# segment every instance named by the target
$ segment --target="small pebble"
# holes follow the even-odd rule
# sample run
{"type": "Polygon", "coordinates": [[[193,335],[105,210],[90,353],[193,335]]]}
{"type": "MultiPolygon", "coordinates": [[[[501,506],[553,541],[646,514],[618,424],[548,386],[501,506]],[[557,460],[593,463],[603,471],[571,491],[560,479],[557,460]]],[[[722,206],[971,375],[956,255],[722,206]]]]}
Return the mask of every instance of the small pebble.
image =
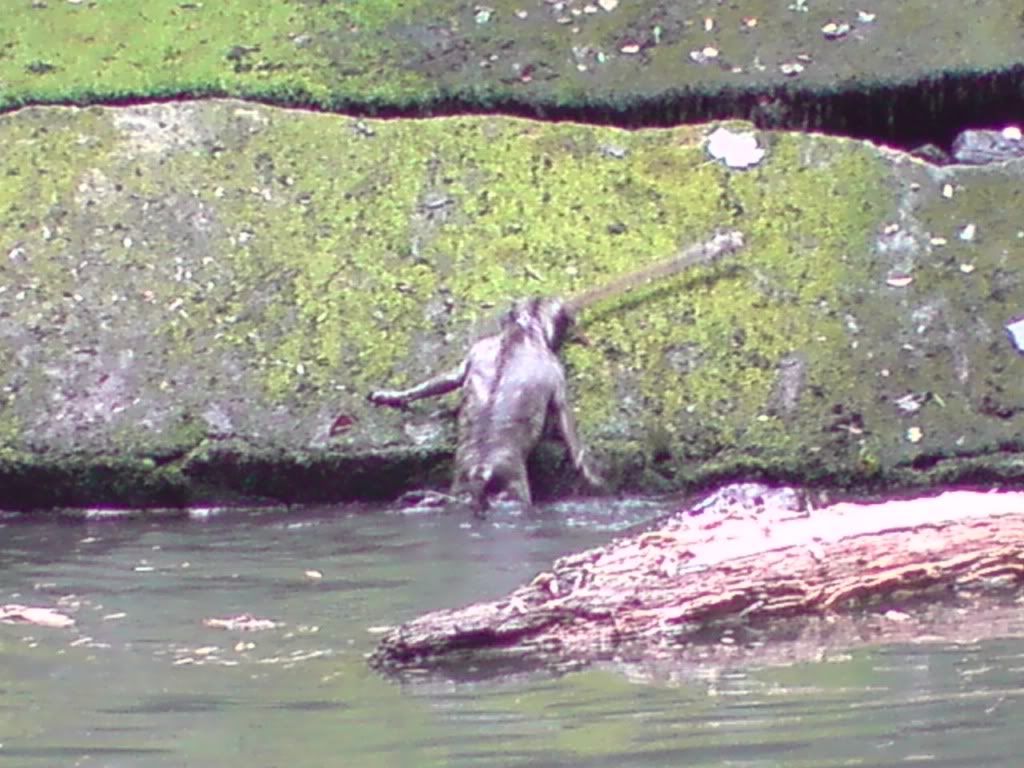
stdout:
{"type": "Polygon", "coordinates": [[[1024,318],[1010,323],[1004,327],[1010,336],[1012,342],[1018,351],[1024,352],[1024,318]]]}
{"type": "Polygon", "coordinates": [[[896,274],[887,278],[886,283],[892,287],[905,287],[909,285],[913,282],[913,278],[911,275],[901,274],[896,274]]]}
{"type": "Polygon", "coordinates": [[[846,36],[850,30],[849,24],[842,22],[828,22],[822,27],[821,31],[826,38],[832,40],[839,39],[846,36]]]}

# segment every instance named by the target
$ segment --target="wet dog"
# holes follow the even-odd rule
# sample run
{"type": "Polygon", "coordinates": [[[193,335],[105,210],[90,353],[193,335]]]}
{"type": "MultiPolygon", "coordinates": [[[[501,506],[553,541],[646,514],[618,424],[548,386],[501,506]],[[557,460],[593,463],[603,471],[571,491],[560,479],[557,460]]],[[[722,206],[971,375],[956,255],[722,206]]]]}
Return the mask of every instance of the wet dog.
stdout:
{"type": "Polygon", "coordinates": [[[625,275],[571,299],[533,298],[516,302],[504,316],[498,333],[475,342],[461,365],[406,390],[378,390],[368,396],[375,405],[403,408],[413,401],[462,389],[452,495],[481,514],[495,502],[512,501],[528,507],[532,500],[525,462],[550,423],[565,443],[573,466],[593,487],[601,484],[578,434],[575,419],[567,400],[565,373],[557,354],[580,309],[630,291],[650,281],[664,279],[695,265],[710,263],[743,246],[743,235],[736,231],[720,234],[706,242],[689,247],[673,257],[625,275]]]}
{"type": "Polygon", "coordinates": [[[462,388],[452,496],[482,514],[495,502],[515,502],[529,507],[532,498],[525,463],[550,422],[566,445],[573,467],[594,487],[602,482],[590,464],[567,399],[565,373],[557,354],[574,320],[574,313],[567,303],[555,298],[533,298],[516,302],[502,318],[499,333],[479,340],[472,346],[465,360],[457,367],[409,389],[397,391],[382,390],[371,393],[369,399],[376,405],[403,407],[414,400],[440,395],[462,388]]]}

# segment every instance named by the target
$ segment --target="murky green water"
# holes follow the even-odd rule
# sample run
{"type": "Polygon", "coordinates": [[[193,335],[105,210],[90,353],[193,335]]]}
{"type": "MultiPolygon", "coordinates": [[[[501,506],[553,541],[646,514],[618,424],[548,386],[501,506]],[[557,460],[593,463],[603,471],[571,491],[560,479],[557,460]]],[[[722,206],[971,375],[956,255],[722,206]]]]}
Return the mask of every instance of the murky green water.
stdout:
{"type": "Polygon", "coordinates": [[[367,667],[363,656],[375,645],[371,628],[408,619],[422,611],[500,596],[563,553],[590,546],[653,513],[650,508],[625,507],[543,509],[531,516],[471,521],[456,515],[411,517],[379,510],[323,509],[295,512],[235,512],[206,521],[72,523],[8,521],[0,526],[0,601],[64,607],[78,622],[72,630],[0,625],[0,768],[11,766],[636,766],[880,766],[913,764],[1018,767],[1024,752],[1024,639],[994,641],[973,645],[896,646],[857,651],[839,661],[652,682],[620,669],[595,669],[559,676],[527,671],[478,682],[385,679],[367,667]],[[284,622],[278,629],[245,633],[205,627],[202,620],[242,613],[284,622]]]}

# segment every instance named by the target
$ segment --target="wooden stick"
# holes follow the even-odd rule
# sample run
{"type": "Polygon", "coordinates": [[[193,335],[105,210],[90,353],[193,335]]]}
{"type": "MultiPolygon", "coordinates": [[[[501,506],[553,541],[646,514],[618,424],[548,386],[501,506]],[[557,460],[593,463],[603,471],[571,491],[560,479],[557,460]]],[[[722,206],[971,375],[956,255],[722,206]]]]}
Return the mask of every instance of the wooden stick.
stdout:
{"type": "Polygon", "coordinates": [[[603,300],[629,292],[652,281],[664,279],[675,275],[693,266],[710,264],[739,249],[744,245],[743,234],[737,230],[716,235],[711,240],[691,246],[673,257],[619,277],[604,285],[583,292],[567,301],[567,308],[574,313],[603,300]]]}

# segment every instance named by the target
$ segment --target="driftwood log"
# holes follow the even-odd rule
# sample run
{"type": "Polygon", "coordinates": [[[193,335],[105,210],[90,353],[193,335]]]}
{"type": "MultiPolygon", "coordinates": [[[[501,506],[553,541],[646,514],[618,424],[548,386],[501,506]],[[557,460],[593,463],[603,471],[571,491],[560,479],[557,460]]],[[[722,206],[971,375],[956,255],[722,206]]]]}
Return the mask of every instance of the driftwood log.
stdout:
{"type": "Polygon", "coordinates": [[[378,666],[392,668],[466,662],[467,655],[477,660],[512,658],[556,665],[610,659],[662,658],[706,634],[709,627],[732,623],[767,625],[781,619],[829,615],[885,600],[893,605],[922,596],[929,598],[981,587],[1016,587],[1024,576],[1024,493],[954,491],[931,497],[870,503],[841,503],[817,508],[798,491],[747,484],[725,487],[694,506],[656,521],[643,531],[618,538],[606,546],[567,556],[501,600],[429,613],[387,632],[371,660],[378,666]]]}

